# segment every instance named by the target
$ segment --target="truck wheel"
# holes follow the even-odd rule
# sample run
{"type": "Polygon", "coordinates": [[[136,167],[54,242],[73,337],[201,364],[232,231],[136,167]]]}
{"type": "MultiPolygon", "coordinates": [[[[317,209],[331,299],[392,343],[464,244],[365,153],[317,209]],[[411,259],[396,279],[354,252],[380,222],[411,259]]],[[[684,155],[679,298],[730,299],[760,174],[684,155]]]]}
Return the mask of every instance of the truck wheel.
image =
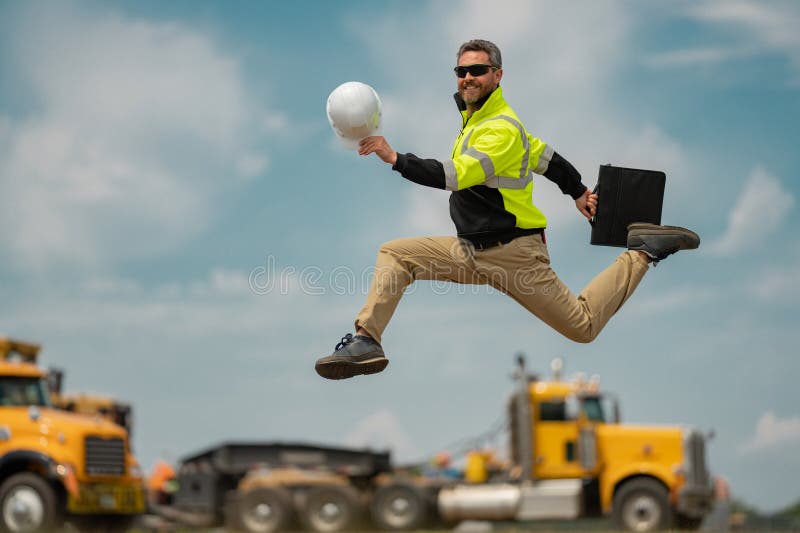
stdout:
{"type": "Polygon", "coordinates": [[[612,515],[613,520],[618,527],[631,531],[648,532],[667,528],[672,523],[667,491],[663,485],[653,479],[639,478],[627,482],[618,489],[614,496],[612,515]]]}
{"type": "Polygon", "coordinates": [[[56,502],[56,496],[52,487],[40,477],[34,474],[25,472],[13,475],[0,485],[0,531],[14,533],[40,532],[54,530],[59,524],[59,514],[56,502]]]}
{"type": "Polygon", "coordinates": [[[257,488],[245,494],[239,504],[238,522],[248,533],[273,533],[281,531],[287,528],[292,514],[292,501],[290,493],[284,489],[278,488],[257,488]]]}
{"type": "Polygon", "coordinates": [[[417,487],[406,484],[390,484],[377,489],[371,504],[371,515],[374,523],[383,530],[410,530],[419,528],[428,518],[427,502],[424,493],[417,487]]]}
{"type": "Polygon", "coordinates": [[[345,486],[328,485],[311,488],[306,494],[305,503],[301,512],[301,520],[307,528],[318,533],[331,533],[350,530],[360,517],[361,511],[358,494],[354,489],[345,486]]]}

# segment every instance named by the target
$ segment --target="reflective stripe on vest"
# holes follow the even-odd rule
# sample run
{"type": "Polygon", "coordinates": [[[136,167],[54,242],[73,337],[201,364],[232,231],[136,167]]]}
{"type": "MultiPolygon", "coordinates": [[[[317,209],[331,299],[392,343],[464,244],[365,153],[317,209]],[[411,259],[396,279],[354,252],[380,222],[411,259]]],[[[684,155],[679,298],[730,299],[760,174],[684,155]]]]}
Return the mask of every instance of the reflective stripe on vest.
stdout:
{"type": "Polygon", "coordinates": [[[539,158],[537,166],[533,171],[537,174],[543,175],[547,170],[550,162],[555,151],[549,146],[545,146],[543,151],[539,158]]]}
{"type": "MultiPolygon", "coordinates": [[[[528,168],[530,149],[529,139],[522,125],[512,117],[505,115],[498,115],[484,120],[475,125],[467,134],[461,144],[461,155],[468,155],[478,160],[484,172],[485,180],[482,184],[488,187],[495,188],[524,189],[532,180],[532,176],[528,168]],[[519,131],[524,150],[519,171],[519,177],[496,176],[493,162],[490,156],[472,147],[468,147],[473,132],[481,125],[492,120],[504,120],[511,124],[519,131]]],[[[443,163],[445,174],[445,184],[447,190],[457,190],[459,186],[454,162],[446,159],[443,163]]],[[[539,166],[543,163],[540,157],[539,166]]]]}

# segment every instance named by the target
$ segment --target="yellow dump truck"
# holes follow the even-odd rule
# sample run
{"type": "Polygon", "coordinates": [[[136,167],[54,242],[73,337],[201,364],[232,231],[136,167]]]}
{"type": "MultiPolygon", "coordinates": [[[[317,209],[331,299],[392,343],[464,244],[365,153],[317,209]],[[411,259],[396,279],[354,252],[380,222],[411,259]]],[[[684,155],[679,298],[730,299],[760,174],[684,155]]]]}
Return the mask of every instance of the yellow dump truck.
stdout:
{"type": "Polygon", "coordinates": [[[47,372],[35,364],[41,346],[0,336],[0,531],[9,532],[47,531],[57,528],[66,520],[80,529],[123,530],[130,526],[133,519],[145,509],[142,475],[138,463],[130,451],[129,439],[125,429],[100,417],[69,413],[52,407],[47,380],[47,372]]]}

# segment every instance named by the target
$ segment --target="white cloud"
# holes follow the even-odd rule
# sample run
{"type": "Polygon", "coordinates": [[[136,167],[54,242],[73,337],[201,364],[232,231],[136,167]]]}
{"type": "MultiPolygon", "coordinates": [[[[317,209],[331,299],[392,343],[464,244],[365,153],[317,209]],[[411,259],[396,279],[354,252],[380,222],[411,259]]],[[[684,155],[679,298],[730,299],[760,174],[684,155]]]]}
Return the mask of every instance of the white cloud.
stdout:
{"type": "Polygon", "coordinates": [[[19,53],[20,79],[28,83],[37,112],[18,118],[0,117],[0,224],[4,225],[0,246],[18,267],[44,270],[70,265],[93,268],[133,258],[144,258],[171,248],[202,229],[214,215],[217,196],[244,183],[229,179],[230,174],[249,178],[264,172],[269,159],[257,151],[259,124],[250,118],[252,108],[262,115],[245,90],[238,60],[224,52],[212,39],[184,25],[126,18],[110,9],[95,14],[80,3],[64,3],[40,9],[33,5],[21,12],[13,40],[19,53]]]}
{"type": "Polygon", "coordinates": [[[638,315],[652,315],[677,310],[689,308],[711,301],[717,297],[717,292],[711,288],[705,287],[697,287],[685,286],[683,287],[675,287],[664,293],[652,295],[644,295],[635,297],[631,302],[626,304],[629,308],[629,312],[634,312],[638,315]]]}
{"type": "Polygon", "coordinates": [[[263,173],[267,170],[269,161],[267,157],[261,154],[249,153],[241,156],[236,163],[237,171],[242,177],[249,178],[255,177],[263,173]]]}
{"type": "Polygon", "coordinates": [[[123,295],[128,296],[141,294],[143,290],[141,284],[133,280],[115,277],[104,276],[87,279],[80,284],[82,290],[88,294],[99,295],[111,295],[118,297],[123,295]]]}
{"type": "Polygon", "coordinates": [[[794,83],[800,82],[800,34],[796,31],[800,24],[800,11],[796,2],[789,1],[761,2],[750,0],[709,0],[705,1],[689,3],[686,15],[702,22],[716,26],[728,34],[730,44],[720,44],[672,51],[656,55],[649,59],[648,63],[656,67],[694,66],[701,64],[712,64],[739,58],[775,53],[787,56],[792,64],[794,83]]]}
{"type": "Polygon", "coordinates": [[[101,335],[122,331],[159,338],[181,335],[213,339],[238,335],[246,342],[280,330],[301,315],[310,323],[323,324],[328,320],[325,309],[310,314],[318,296],[302,289],[296,271],[271,271],[268,275],[272,280],[269,287],[259,292],[251,286],[249,272],[233,268],[215,267],[202,279],[149,286],[133,279],[100,275],[88,277],[74,286],[55,287],[47,292],[41,303],[30,295],[31,302],[19,305],[5,319],[9,328],[14,329],[16,324],[25,325],[35,324],[41,331],[66,332],[75,337],[101,335]]]}
{"type": "Polygon", "coordinates": [[[743,30],[758,42],[773,49],[786,51],[796,55],[800,50],[800,37],[796,30],[800,22],[800,11],[796,3],[792,1],[780,1],[767,3],[750,0],[711,0],[704,2],[690,4],[689,14],[703,21],[720,24],[728,24],[735,27],[734,33],[741,35],[743,30]]]}
{"type": "Polygon", "coordinates": [[[800,263],[792,265],[770,266],[765,268],[754,277],[747,286],[749,293],[758,299],[763,301],[772,303],[783,302],[796,303],[800,297],[800,284],[797,283],[800,278],[800,263]]]}
{"type": "Polygon", "coordinates": [[[440,192],[426,187],[414,187],[409,189],[407,197],[408,204],[406,226],[416,234],[441,235],[452,235],[454,231],[453,223],[449,215],[449,193],[440,192]]]}
{"type": "Polygon", "coordinates": [[[718,46],[713,47],[693,48],[669,51],[655,54],[646,59],[645,62],[648,66],[655,68],[692,67],[703,65],[718,63],[730,60],[751,56],[754,51],[747,49],[736,49],[728,47],[718,46]]]}
{"type": "Polygon", "coordinates": [[[394,457],[403,460],[413,460],[419,457],[418,450],[394,413],[387,409],[383,408],[367,416],[357,423],[345,436],[343,440],[347,446],[368,447],[379,450],[384,449],[390,449],[394,457]]]}
{"type": "Polygon", "coordinates": [[[754,242],[762,241],[782,224],[791,210],[795,202],[793,195],[785,189],[779,180],[760,167],[756,167],[748,177],[735,204],[731,209],[727,229],[721,237],[707,246],[710,252],[717,255],[732,255],[743,250],[751,249],[754,242]]]}
{"type": "Polygon", "coordinates": [[[800,445],[800,416],[795,416],[783,419],[778,418],[773,412],[769,411],[764,413],[757,423],[754,435],[739,447],[740,454],[745,454],[761,452],[771,449],[788,445],[800,445]]]}
{"type": "Polygon", "coordinates": [[[235,269],[215,268],[211,272],[208,280],[196,284],[192,287],[198,294],[205,294],[209,293],[221,295],[245,295],[252,292],[249,281],[249,276],[247,272],[235,269]]]}
{"type": "Polygon", "coordinates": [[[264,117],[262,123],[262,127],[265,132],[272,134],[282,134],[289,128],[290,122],[289,118],[285,113],[281,113],[277,112],[264,117]]]}

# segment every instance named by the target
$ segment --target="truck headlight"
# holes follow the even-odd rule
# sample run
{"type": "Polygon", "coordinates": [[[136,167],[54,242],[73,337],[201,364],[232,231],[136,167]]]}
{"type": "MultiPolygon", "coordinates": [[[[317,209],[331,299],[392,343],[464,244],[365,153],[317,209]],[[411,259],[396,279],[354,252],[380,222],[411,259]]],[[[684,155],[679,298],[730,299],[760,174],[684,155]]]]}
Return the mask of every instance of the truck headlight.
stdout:
{"type": "Polygon", "coordinates": [[[69,463],[60,463],[55,466],[55,473],[62,478],[65,487],[69,493],[75,497],[79,496],[79,488],[74,466],[69,463]]]}

